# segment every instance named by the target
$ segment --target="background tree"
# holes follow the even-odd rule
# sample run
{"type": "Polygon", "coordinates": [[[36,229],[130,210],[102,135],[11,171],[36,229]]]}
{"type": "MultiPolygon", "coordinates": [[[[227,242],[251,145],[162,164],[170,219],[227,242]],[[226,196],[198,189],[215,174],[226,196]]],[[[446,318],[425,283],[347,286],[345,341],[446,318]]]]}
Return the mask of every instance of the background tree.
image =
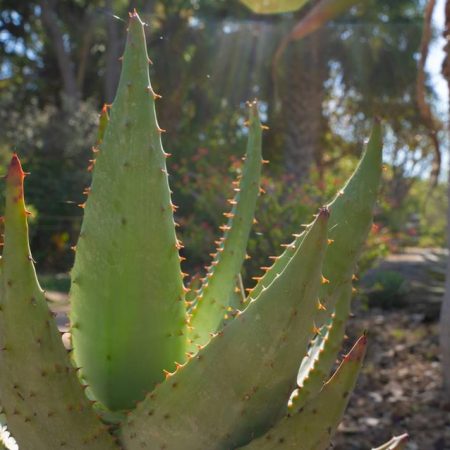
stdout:
{"type": "MultiPolygon", "coordinates": [[[[418,0],[374,1],[363,2],[305,39],[289,45],[277,70],[276,79],[272,77],[272,61],[279,43],[308,11],[272,16],[255,15],[237,1],[203,1],[199,4],[186,0],[157,1],[153,0],[77,0],[16,2],[12,0],[0,0],[0,54],[2,58],[0,89],[0,159],[13,150],[19,150],[31,170],[29,200],[37,211],[33,246],[41,269],[64,270],[70,268],[72,257],[70,250],[78,230],[81,212],[76,206],[83,201],[82,191],[90,179],[86,169],[95,137],[96,113],[104,102],[111,102],[116,84],[128,9],[138,7],[148,25],[147,37],[154,66],[155,90],[163,96],[158,108],[161,126],[169,131],[164,137],[166,149],[172,154],[172,179],[185,239],[195,239],[188,226],[201,223],[212,230],[220,224],[227,183],[219,183],[220,192],[206,203],[208,184],[214,176],[220,179],[234,177],[240,165],[233,160],[232,171],[228,170],[230,158],[242,151],[246,131],[242,119],[243,101],[256,96],[261,100],[262,112],[271,129],[265,136],[266,157],[273,162],[266,171],[268,184],[286,210],[280,220],[294,226],[310,213],[308,207],[293,206],[294,192],[301,181],[310,177],[310,187],[301,188],[317,202],[328,193],[323,192],[324,178],[335,179],[348,171],[375,114],[383,116],[389,125],[388,131],[390,171],[388,196],[391,206],[400,205],[419,171],[427,169],[433,155],[428,139],[419,139],[428,133],[415,105],[416,58],[422,25],[422,2],[418,0]],[[198,183],[198,190],[191,194],[182,189],[187,180],[198,183]],[[280,186],[274,186],[273,179],[289,172],[296,175],[287,176],[280,186]],[[52,250],[47,252],[44,242],[53,242],[52,250]],[[206,170],[198,175],[200,163],[206,170]]],[[[254,248],[267,245],[274,252],[281,238],[268,223],[275,204],[261,198],[261,205],[268,222],[261,221],[251,244],[254,248]]],[[[209,234],[204,232],[204,246],[191,259],[200,265],[208,257],[209,234]]],[[[387,221],[403,224],[406,220],[404,209],[394,208],[399,217],[387,221]]]]}
{"type": "MultiPolygon", "coordinates": [[[[440,326],[440,341],[442,352],[441,354],[444,379],[444,383],[447,395],[447,401],[450,401],[450,259],[449,259],[447,268],[445,292],[441,311],[440,326]]],[[[445,27],[444,36],[446,40],[445,51],[445,58],[442,71],[450,89],[450,1],[447,0],[445,6],[445,27]]],[[[447,236],[450,236],[450,208],[447,208],[447,236]]],[[[448,194],[448,198],[450,201],[450,178],[447,182],[448,194]]],[[[447,244],[450,251],[450,238],[447,244]]],[[[450,177],[450,159],[449,162],[449,169],[448,173],[450,177]]],[[[450,126],[447,131],[450,132],[450,126]]]]}

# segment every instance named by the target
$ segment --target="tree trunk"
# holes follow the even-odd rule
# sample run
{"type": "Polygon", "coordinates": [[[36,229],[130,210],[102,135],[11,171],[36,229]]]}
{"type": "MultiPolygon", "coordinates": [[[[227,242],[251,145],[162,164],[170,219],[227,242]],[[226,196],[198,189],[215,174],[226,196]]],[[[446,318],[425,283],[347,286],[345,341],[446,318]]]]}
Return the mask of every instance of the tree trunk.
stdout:
{"type": "Polygon", "coordinates": [[[426,77],[425,68],[428,56],[432,34],[432,18],[436,3],[436,0],[428,0],[425,10],[424,26],[422,36],[420,47],[420,57],[418,65],[418,70],[416,86],[416,96],[418,108],[422,119],[428,130],[428,134],[434,149],[434,158],[430,176],[434,187],[438,182],[441,166],[441,154],[440,145],[437,133],[440,127],[431,109],[426,97],[426,77]]]}
{"type": "Polygon", "coordinates": [[[88,66],[88,62],[96,23],[95,20],[95,15],[86,10],[85,14],[83,27],[84,33],[81,39],[80,49],[78,53],[78,66],[76,78],[78,89],[81,93],[83,92],[84,84],[86,73],[88,66]]]}
{"type": "Polygon", "coordinates": [[[63,83],[63,92],[67,100],[72,101],[78,101],[80,97],[80,93],[77,84],[74,65],[70,53],[70,49],[66,48],[64,41],[64,35],[61,28],[51,0],[41,0],[40,4],[41,8],[41,16],[42,22],[54,47],[57,59],[58,65],[61,75],[63,83]]]}
{"type": "Polygon", "coordinates": [[[321,161],[323,132],[325,128],[325,123],[323,115],[323,102],[325,97],[324,82],[327,76],[327,63],[323,55],[323,40],[320,30],[308,38],[296,43],[292,43],[287,52],[288,58],[284,59],[287,65],[285,80],[283,81],[282,104],[282,112],[284,127],[284,141],[285,163],[288,172],[294,174],[298,182],[306,182],[313,164],[321,161]]]}
{"type": "MultiPolygon", "coordinates": [[[[447,266],[446,282],[445,293],[442,305],[440,320],[440,338],[442,361],[442,367],[444,379],[444,385],[446,392],[446,398],[450,403],[450,254],[449,256],[447,266]]],[[[445,27],[444,36],[446,40],[445,51],[445,57],[443,65],[443,74],[447,82],[450,89],[450,0],[447,0],[445,8],[445,27]]],[[[448,196],[448,201],[449,205],[447,209],[447,245],[450,252],[450,158],[448,167],[449,178],[447,182],[448,196]]],[[[450,127],[446,130],[450,133],[450,127]]]]}

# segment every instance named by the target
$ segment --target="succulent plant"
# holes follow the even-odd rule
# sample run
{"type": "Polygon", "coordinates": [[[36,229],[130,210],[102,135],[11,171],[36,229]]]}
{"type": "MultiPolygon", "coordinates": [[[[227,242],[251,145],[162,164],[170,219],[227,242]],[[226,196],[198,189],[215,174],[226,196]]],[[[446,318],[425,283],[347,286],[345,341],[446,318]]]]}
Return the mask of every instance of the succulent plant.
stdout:
{"type": "Polygon", "coordinates": [[[98,140],[91,165],[93,179],[84,208],[84,219],[77,247],[71,287],[71,331],[73,351],[67,352],[37,280],[28,240],[27,212],[24,201],[24,173],[17,156],[13,155],[6,177],[5,233],[0,279],[0,402],[10,430],[22,450],[204,449],[271,448],[325,449],[341,418],[356,379],[366,347],[366,336],[361,337],[330,379],[329,375],[339,351],[352,294],[352,276],[359,252],[369,229],[381,171],[381,126],[376,122],[367,149],[351,178],[330,204],[320,209],[313,222],[287,246],[254,287],[240,309],[233,309],[233,295],[245,256],[245,249],[258,197],[261,166],[261,127],[256,102],[250,103],[248,143],[242,177],[234,184],[236,193],[213,260],[198,290],[185,288],[180,267],[182,243],[177,239],[166,165],[168,154],[163,151],[155,110],[157,95],[150,84],[144,27],[136,12],[131,14],[120,82],[113,106],[102,110],[98,140]]]}

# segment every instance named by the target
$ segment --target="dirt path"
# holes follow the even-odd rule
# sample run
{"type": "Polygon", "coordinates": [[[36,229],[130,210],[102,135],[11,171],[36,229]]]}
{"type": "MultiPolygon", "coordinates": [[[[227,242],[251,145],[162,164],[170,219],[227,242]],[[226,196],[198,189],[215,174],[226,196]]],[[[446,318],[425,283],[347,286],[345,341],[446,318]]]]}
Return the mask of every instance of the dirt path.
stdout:
{"type": "Polygon", "coordinates": [[[363,450],[382,443],[395,434],[409,433],[411,437],[407,450],[450,450],[450,405],[443,402],[442,379],[440,368],[438,337],[438,317],[445,275],[446,253],[440,249],[426,249],[408,248],[403,254],[391,255],[376,268],[370,271],[361,284],[368,286],[380,271],[391,271],[401,275],[405,281],[406,287],[400,302],[389,305],[383,304],[384,309],[375,307],[365,308],[363,302],[355,300],[355,317],[351,320],[348,332],[351,342],[363,330],[369,330],[369,347],[364,368],[335,442],[335,450],[363,450]]]}

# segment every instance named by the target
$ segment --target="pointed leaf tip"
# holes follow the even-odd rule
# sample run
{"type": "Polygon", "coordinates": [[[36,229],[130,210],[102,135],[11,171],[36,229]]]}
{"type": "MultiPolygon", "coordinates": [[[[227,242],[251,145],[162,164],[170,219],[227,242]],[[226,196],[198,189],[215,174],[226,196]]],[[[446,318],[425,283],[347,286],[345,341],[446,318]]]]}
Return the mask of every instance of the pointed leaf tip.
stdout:
{"type": "Polygon", "coordinates": [[[110,116],[103,133],[100,122],[98,138],[98,149],[92,183],[92,191],[87,201],[72,274],[71,299],[71,318],[76,323],[83,323],[83,330],[75,329],[72,334],[75,362],[82,367],[82,377],[88,379],[94,396],[111,410],[134,408],[135,401],[141,400],[146,392],[163,380],[163,369],[174,371],[174,360],[183,362],[186,343],[186,334],[184,295],[178,250],[182,245],[176,238],[164,151],[162,147],[149,74],[148,59],[144,26],[137,13],[131,9],[128,21],[128,34],[123,56],[120,80],[111,109],[106,108],[110,116]],[[143,354],[140,348],[140,342],[152,342],[157,351],[143,354]],[[109,245],[114,236],[122,236],[112,249],[109,245]],[[147,279],[145,274],[157,272],[160,276],[147,279]],[[128,329],[133,323],[133,333],[116,331],[128,329]],[[99,221],[106,225],[102,231],[98,228],[99,221]],[[123,367],[135,367],[133,371],[124,371],[123,367]],[[105,259],[105,248],[111,249],[105,259]],[[102,183],[112,179],[115,183],[102,183]],[[113,209],[110,200],[115,199],[113,209]],[[120,266],[120,278],[116,273],[120,266]],[[98,335],[99,326],[103,332],[98,335]]]}
{"type": "Polygon", "coordinates": [[[327,207],[329,206],[324,206],[319,209],[318,218],[328,219],[330,216],[330,209],[327,207]]]}
{"type": "Polygon", "coordinates": [[[25,174],[23,170],[18,156],[14,153],[9,164],[6,177],[6,205],[8,210],[8,205],[14,205],[14,207],[19,206],[19,210],[24,210],[24,182],[25,174]]]}
{"type": "Polygon", "coordinates": [[[249,109],[249,119],[247,123],[250,127],[253,124],[257,123],[259,125],[260,120],[259,119],[259,105],[258,101],[255,99],[251,101],[247,101],[247,105],[249,109]]]}
{"type": "Polygon", "coordinates": [[[109,105],[105,103],[102,108],[100,114],[100,116],[104,116],[109,117],[108,110],[109,109],[111,105],[109,105]]]}
{"type": "Polygon", "coordinates": [[[362,359],[364,357],[367,346],[367,337],[366,335],[362,335],[357,341],[354,345],[350,351],[345,357],[345,361],[358,361],[362,359]]]}
{"type": "Polygon", "coordinates": [[[256,99],[252,99],[254,100],[248,101],[246,103],[248,107],[249,107],[251,111],[255,112],[256,111],[257,113],[258,107],[258,100],[256,99]]]}
{"type": "Polygon", "coordinates": [[[9,179],[15,179],[19,178],[21,182],[25,176],[25,174],[23,170],[19,159],[16,153],[14,153],[12,157],[8,168],[7,177],[9,179]]]}
{"type": "Polygon", "coordinates": [[[129,15],[130,23],[136,20],[137,20],[139,24],[143,25],[144,24],[139,15],[136,9],[133,9],[133,11],[129,12],[129,15]]]}

